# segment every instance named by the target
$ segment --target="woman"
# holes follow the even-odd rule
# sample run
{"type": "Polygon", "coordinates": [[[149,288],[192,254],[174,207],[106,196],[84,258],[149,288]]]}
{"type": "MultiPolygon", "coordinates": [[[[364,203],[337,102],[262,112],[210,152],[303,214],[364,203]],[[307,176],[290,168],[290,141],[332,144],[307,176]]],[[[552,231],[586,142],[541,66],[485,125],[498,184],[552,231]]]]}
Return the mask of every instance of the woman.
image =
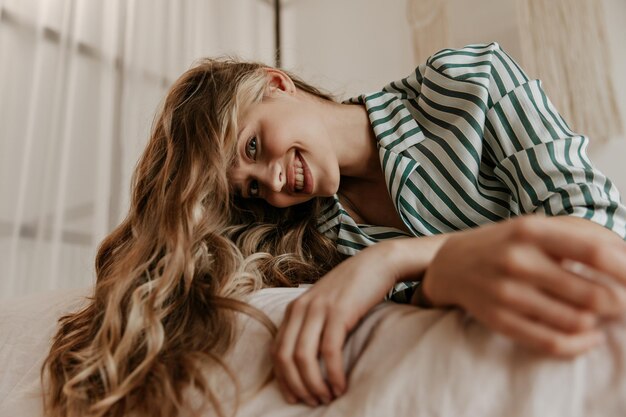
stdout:
{"type": "Polygon", "coordinates": [[[201,372],[209,364],[216,364],[233,341],[234,311],[263,316],[242,302],[248,293],[265,286],[288,286],[315,281],[315,285],[289,307],[277,335],[274,352],[276,379],[286,400],[314,405],[330,401],[347,389],[340,352],[347,334],[364,314],[397,284],[391,295],[417,304],[461,308],[489,327],[529,347],[564,356],[577,355],[602,342],[599,321],[622,313],[626,307],[625,209],[613,184],[590,165],[584,150],[588,139],[572,132],[554,110],[536,81],[531,81],[496,44],[440,51],[406,79],[341,104],[287,73],[260,65],[207,59],[184,74],[172,87],[156,120],[151,138],[135,172],[132,203],[128,217],[102,244],[96,262],[98,279],[92,303],[80,312],[64,317],[44,367],[51,384],[46,406],[50,415],[122,415],[132,412],[169,416],[187,408],[184,391],[197,389],[220,414],[219,400],[201,372]],[[571,265],[585,265],[610,277],[606,282],[581,277],[571,265]],[[323,376],[318,357],[322,357],[328,376],[323,376]],[[411,280],[423,283],[416,292],[411,280]]]}

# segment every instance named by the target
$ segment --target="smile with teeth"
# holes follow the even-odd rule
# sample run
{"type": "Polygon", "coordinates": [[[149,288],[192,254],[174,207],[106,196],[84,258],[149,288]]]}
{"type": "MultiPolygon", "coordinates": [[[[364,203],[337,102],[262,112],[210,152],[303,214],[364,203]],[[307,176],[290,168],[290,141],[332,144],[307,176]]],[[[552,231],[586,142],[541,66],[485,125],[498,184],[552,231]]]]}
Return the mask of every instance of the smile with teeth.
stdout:
{"type": "Polygon", "coordinates": [[[297,157],[296,156],[294,166],[295,164],[295,190],[297,191],[301,191],[304,187],[304,170],[302,164],[302,163],[299,157],[297,157]]]}

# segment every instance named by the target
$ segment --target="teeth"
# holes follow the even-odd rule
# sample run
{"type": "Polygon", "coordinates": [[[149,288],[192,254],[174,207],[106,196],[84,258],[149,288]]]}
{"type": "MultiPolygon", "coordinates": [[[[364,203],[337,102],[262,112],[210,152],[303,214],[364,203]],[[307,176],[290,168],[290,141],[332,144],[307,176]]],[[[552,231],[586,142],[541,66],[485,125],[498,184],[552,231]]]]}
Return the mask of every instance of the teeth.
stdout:
{"type": "Polygon", "coordinates": [[[296,169],[295,182],[295,187],[297,191],[299,191],[303,188],[304,184],[304,179],[303,170],[301,169],[296,169]]]}
{"type": "Polygon", "coordinates": [[[295,189],[296,191],[300,191],[303,189],[304,185],[304,172],[302,164],[298,156],[297,158],[296,156],[294,166],[295,164],[295,189]]]}

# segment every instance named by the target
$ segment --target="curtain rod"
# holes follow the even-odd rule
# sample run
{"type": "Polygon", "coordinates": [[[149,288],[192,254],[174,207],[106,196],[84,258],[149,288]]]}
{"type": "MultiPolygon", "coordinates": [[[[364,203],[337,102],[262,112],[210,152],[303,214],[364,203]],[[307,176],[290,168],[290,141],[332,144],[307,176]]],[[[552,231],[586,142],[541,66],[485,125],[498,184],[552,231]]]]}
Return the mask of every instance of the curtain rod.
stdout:
{"type": "Polygon", "coordinates": [[[275,35],[275,66],[281,68],[281,19],[280,21],[281,15],[281,9],[280,0],[274,0],[274,21],[275,25],[274,29],[275,35]]]}

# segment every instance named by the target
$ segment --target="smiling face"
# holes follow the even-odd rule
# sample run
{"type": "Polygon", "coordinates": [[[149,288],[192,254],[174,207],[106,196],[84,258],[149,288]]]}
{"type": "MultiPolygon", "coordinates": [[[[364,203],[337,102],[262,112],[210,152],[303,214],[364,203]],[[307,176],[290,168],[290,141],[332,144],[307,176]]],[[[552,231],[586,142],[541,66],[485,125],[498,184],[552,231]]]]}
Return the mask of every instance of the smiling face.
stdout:
{"type": "Polygon", "coordinates": [[[262,198],[274,207],[286,207],[302,203],[314,197],[331,196],[338,191],[340,177],[338,159],[327,131],[317,110],[321,104],[317,98],[310,97],[301,91],[297,91],[290,79],[284,74],[275,70],[268,70],[269,83],[269,91],[262,101],[251,105],[239,120],[239,130],[236,146],[236,165],[229,170],[228,175],[232,188],[239,194],[246,198],[262,198]]]}

